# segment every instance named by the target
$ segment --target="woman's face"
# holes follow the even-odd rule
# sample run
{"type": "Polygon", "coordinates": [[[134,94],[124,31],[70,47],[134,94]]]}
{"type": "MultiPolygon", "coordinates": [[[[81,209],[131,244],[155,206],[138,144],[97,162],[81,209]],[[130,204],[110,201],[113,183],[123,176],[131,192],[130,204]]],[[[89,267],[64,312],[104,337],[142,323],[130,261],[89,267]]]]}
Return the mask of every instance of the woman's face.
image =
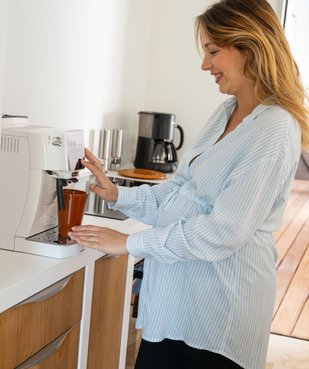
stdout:
{"type": "Polygon", "coordinates": [[[245,53],[234,47],[219,47],[212,42],[206,33],[202,33],[201,37],[204,53],[204,58],[201,67],[204,71],[209,71],[213,75],[221,93],[233,95],[239,98],[253,92],[253,84],[244,74],[244,67],[247,60],[247,56],[245,53]]]}

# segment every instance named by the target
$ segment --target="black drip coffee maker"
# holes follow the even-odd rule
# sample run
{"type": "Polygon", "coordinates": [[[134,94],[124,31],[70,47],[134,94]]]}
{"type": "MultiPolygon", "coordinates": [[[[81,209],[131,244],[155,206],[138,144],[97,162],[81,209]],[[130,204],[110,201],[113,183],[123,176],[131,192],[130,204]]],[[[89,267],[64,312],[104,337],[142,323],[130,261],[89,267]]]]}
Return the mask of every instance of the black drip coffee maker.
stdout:
{"type": "Polygon", "coordinates": [[[178,160],[176,150],[179,150],[183,146],[184,135],[182,127],[175,123],[175,115],[172,114],[142,111],[138,113],[139,115],[139,127],[136,154],[134,164],[136,168],[140,168],[156,170],[166,173],[172,172],[177,168],[178,160]],[[173,141],[175,127],[180,131],[180,141],[177,147],[174,146],[173,141]]]}

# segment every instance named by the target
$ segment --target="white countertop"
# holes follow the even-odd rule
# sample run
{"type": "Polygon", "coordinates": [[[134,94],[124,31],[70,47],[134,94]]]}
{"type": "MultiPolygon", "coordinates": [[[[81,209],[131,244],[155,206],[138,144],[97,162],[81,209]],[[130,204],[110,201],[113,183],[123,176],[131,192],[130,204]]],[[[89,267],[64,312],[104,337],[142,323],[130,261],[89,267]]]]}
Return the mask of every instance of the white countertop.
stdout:
{"type": "MultiPolygon", "coordinates": [[[[17,304],[50,285],[83,267],[95,262],[99,258],[104,255],[101,252],[86,248],[77,255],[64,259],[57,259],[4,250],[0,250],[0,312],[1,312],[17,304]]],[[[94,216],[84,216],[83,223],[99,225],[112,228],[130,234],[148,228],[148,226],[130,219],[122,220],[116,220],[94,216]]]]}

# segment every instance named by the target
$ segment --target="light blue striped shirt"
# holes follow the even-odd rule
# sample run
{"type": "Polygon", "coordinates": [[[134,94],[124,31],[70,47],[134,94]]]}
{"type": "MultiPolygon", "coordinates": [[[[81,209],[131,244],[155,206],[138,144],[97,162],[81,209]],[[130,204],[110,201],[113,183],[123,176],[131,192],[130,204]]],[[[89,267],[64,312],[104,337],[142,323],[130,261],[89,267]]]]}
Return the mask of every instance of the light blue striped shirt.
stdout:
{"type": "Polygon", "coordinates": [[[128,236],[127,247],[132,255],[145,258],[144,273],[140,297],[137,327],[143,328],[143,339],[155,342],[166,338],[183,341],[194,348],[205,349],[224,355],[246,369],[264,369],[275,296],[276,252],[272,232],[278,230],[300,156],[300,129],[289,113],[277,106],[260,105],[233,131],[217,142],[224,130],[230,115],[236,104],[235,98],[230,98],[217,109],[190,150],[185,154],[173,179],[152,187],[145,185],[129,189],[120,187],[118,200],[115,207],[133,218],[153,226],[151,229],[128,236]]]}

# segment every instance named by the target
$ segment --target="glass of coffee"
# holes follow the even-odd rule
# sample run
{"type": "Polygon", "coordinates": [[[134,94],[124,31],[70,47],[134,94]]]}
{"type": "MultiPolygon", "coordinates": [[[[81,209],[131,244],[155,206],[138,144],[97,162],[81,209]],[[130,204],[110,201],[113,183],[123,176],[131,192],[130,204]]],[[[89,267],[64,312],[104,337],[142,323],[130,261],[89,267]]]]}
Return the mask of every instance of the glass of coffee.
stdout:
{"type": "Polygon", "coordinates": [[[82,221],[85,206],[87,198],[87,193],[84,191],[73,189],[63,189],[64,197],[64,209],[58,210],[58,226],[59,242],[65,243],[69,240],[68,233],[74,225],[75,226],[80,225],[82,221]]]}

